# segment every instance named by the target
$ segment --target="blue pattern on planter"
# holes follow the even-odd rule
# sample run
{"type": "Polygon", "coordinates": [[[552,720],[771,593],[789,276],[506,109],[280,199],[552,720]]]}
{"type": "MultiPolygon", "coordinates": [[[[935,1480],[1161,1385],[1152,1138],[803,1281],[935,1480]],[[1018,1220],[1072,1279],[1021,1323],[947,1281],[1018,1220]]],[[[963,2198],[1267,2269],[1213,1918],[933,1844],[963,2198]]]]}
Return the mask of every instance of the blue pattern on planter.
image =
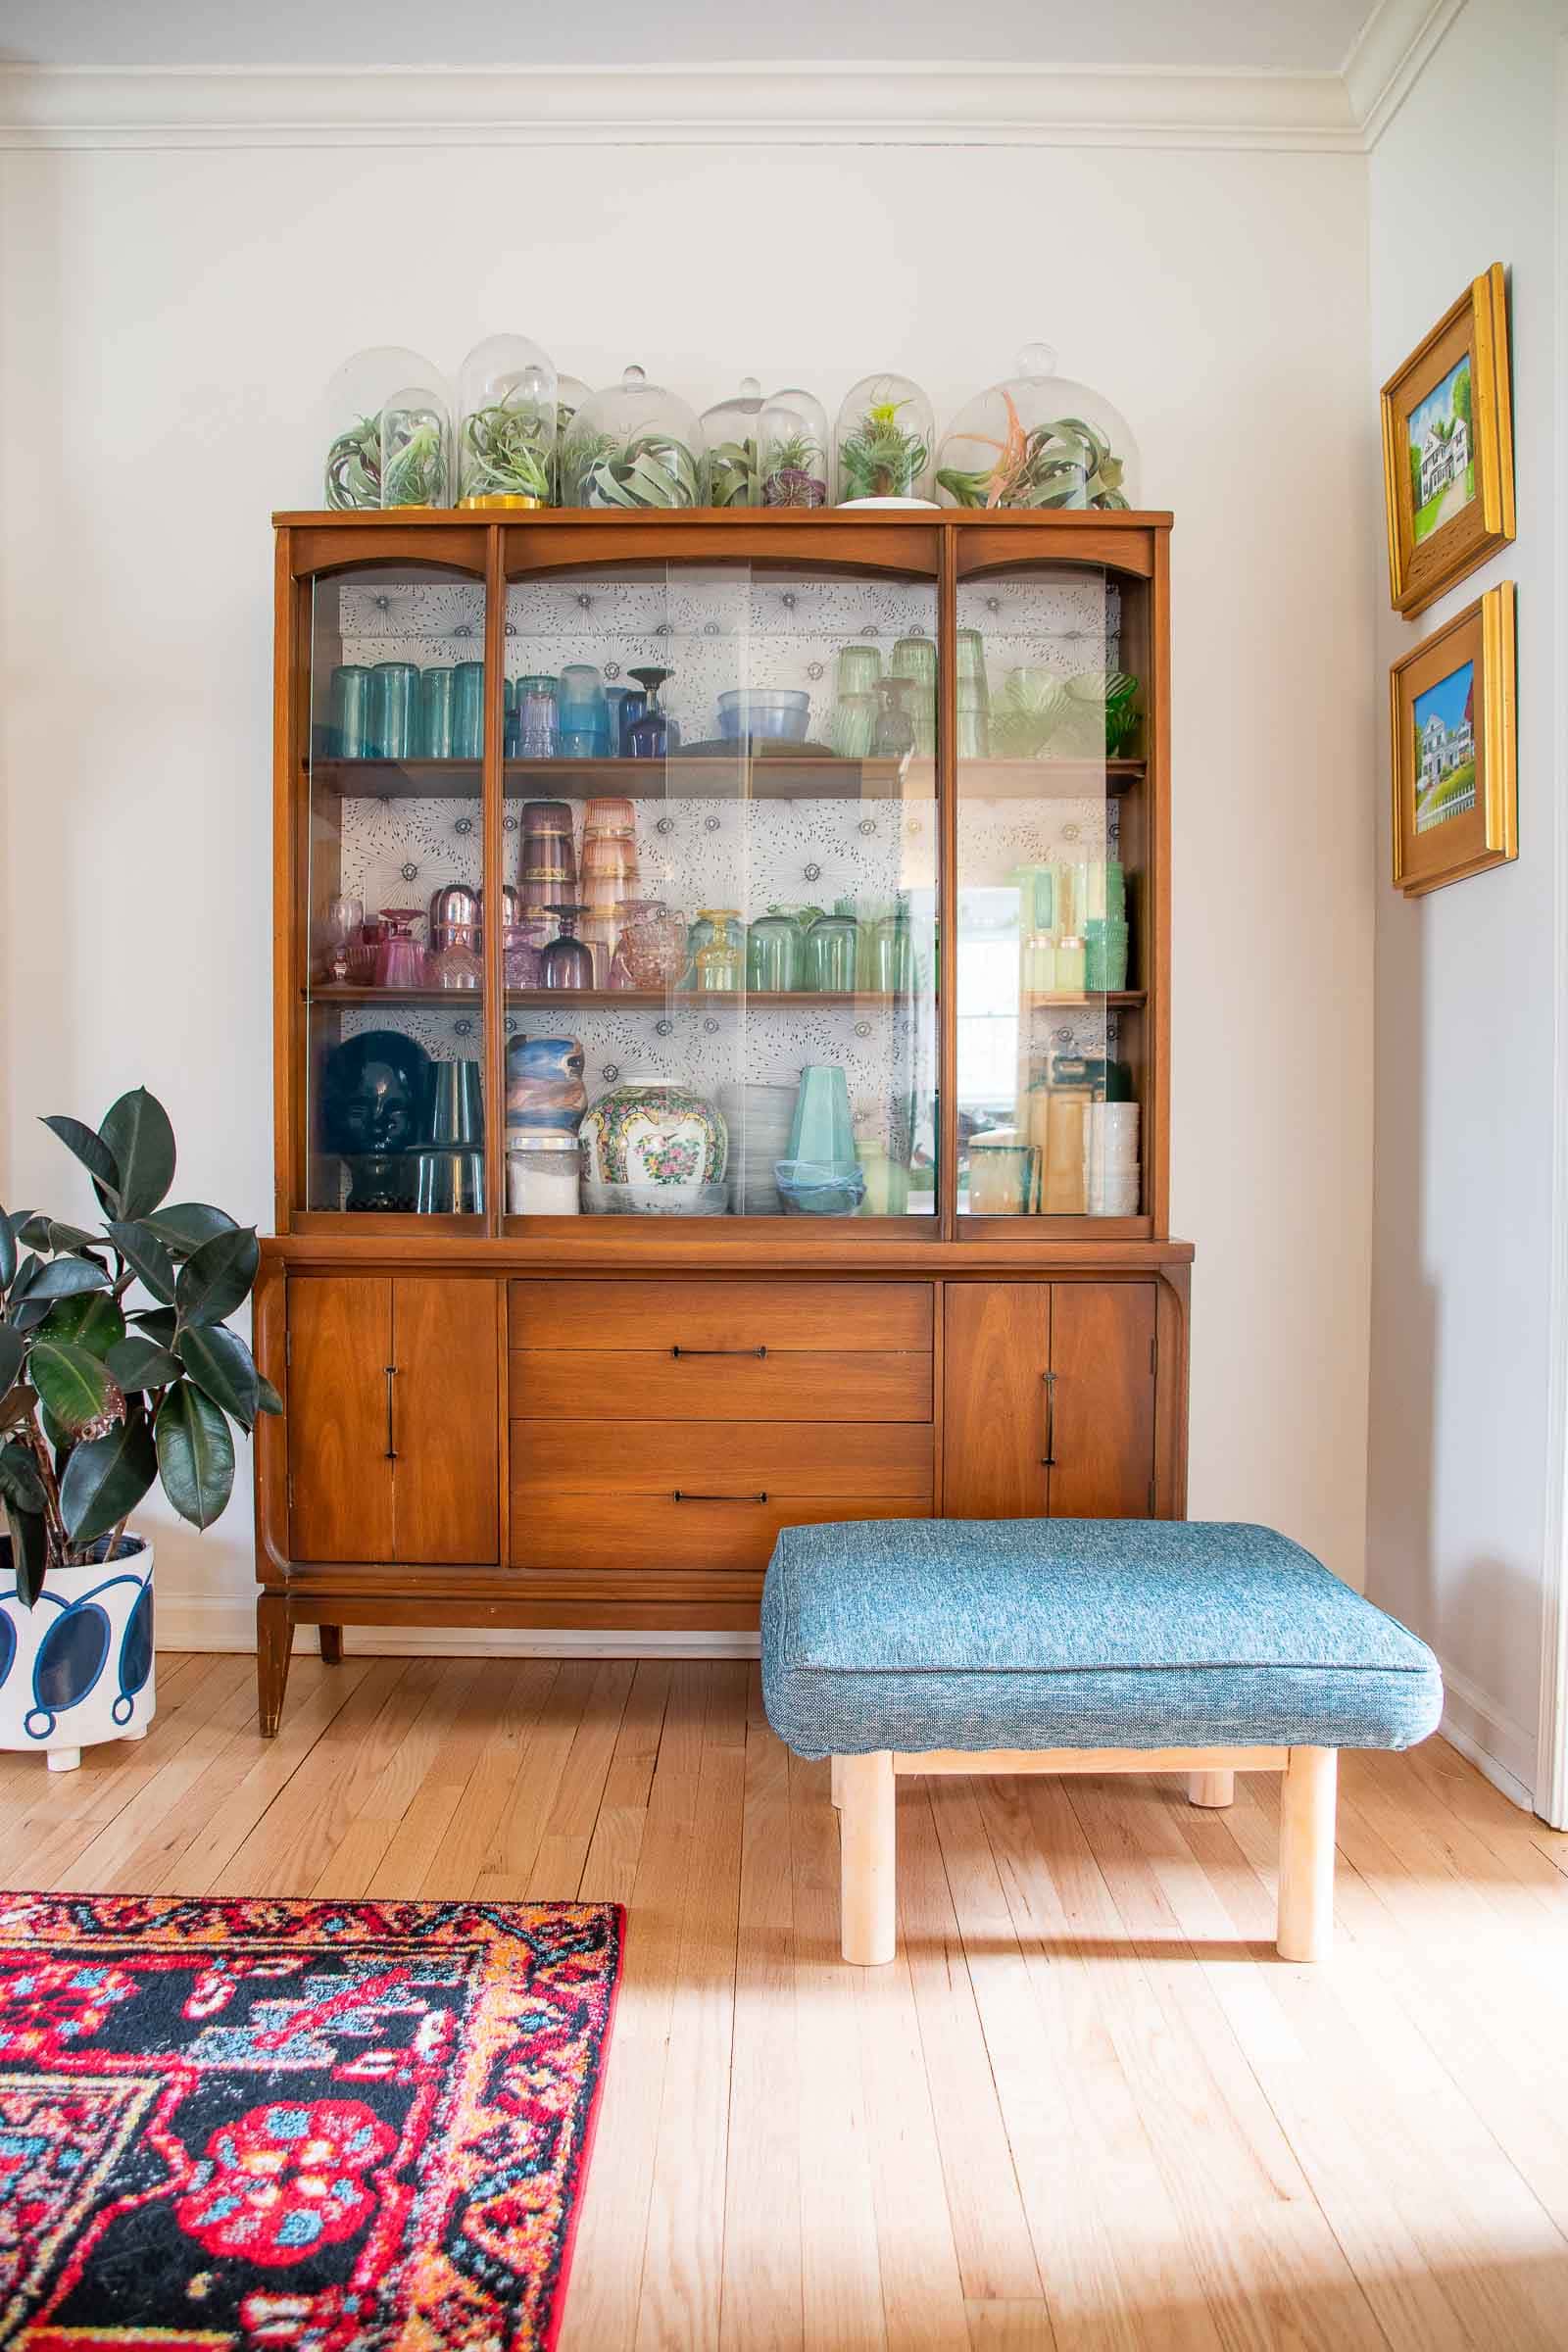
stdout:
{"type": "MultiPolygon", "coordinates": [[[[43,1639],[34,1664],[33,1689],[36,1710],[50,1715],[49,1730],[58,1714],[84,1699],[97,1685],[108,1655],[112,1635],[109,1613],[94,1600],[86,1599],[65,1610],[43,1639]]],[[[31,1737],[46,1738],[49,1732],[33,1733],[31,1714],[25,1727],[31,1737]]]]}
{"type": "MultiPolygon", "coordinates": [[[[5,1609],[0,1608],[0,1688],[4,1687],[17,1653],[17,1639],[15,1630],[9,1614],[5,1609]]],[[[0,1596],[0,1598],[15,1598],[14,1587],[12,1593],[0,1596]]]]}
{"type": "Polygon", "coordinates": [[[142,1587],[127,1621],[122,1641],[119,1667],[121,1697],[116,1704],[116,1719],[122,1721],[128,1719],[130,1703],[146,1683],[152,1666],[154,1643],[153,1590],[150,1579],[142,1587]],[[119,1712],[122,1703],[125,1708],[124,1716],[119,1712]]]}

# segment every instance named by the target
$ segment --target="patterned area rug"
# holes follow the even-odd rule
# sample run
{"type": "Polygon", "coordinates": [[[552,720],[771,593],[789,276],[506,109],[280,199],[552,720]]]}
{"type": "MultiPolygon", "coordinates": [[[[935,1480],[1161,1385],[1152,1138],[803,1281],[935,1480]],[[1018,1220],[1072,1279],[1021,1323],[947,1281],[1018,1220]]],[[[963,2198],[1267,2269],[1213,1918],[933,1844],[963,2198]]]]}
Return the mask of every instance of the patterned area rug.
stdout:
{"type": "Polygon", "coordinates": [[[242,1900],[0,1894],[0,2347],[48,2352],[521,2352],[556,2340],[619,1973],[624,1917],[617,1906],[242,1900]]]}

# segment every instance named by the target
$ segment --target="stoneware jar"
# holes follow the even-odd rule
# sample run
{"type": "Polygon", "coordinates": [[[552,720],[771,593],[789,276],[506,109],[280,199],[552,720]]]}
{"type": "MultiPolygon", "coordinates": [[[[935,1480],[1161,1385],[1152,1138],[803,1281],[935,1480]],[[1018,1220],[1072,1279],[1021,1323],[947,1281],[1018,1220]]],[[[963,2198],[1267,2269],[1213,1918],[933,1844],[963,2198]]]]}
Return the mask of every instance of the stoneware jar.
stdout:
{"type": "Polygon", "coordinates": [[[727,1204],[723,1187],[728,1155],[728,1135],[724,1117],[707,1098],[678,1087],[657,1083],[630,1083],[611,1090],[589,1108],[580,1128],[586,1206],[599,1213],[721,1214],[727,1204]]]}
{"type": "Polygon", "coordinates": [[[142,1740],[155,1714],[153,1545],[128,1535],[118,1559],[48,1571],[42,1594],[29,1611],[19,1598],[7,1542],[0,1542],[0,1749],[45,1753],[51,1772],[77,1767],[82,1747],[120,1739],[142,1740]]]}

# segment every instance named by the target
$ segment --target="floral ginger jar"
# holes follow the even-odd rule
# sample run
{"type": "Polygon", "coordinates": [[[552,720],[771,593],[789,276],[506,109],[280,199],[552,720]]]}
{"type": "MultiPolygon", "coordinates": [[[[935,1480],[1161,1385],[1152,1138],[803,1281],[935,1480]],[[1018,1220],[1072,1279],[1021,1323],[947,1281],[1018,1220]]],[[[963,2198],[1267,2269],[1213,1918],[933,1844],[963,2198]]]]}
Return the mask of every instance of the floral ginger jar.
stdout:
{"type": "Polygon", "coordinates": [[[722,1214],[727,1204],[724,1184],[728,1152],[728,1130],[722,1114],[707,1098],[676,1086],[652,1082],[620,1085],[599,1098],[585,1114],[579,1131],[586,1205],[598,1213],[722,1214]]]}

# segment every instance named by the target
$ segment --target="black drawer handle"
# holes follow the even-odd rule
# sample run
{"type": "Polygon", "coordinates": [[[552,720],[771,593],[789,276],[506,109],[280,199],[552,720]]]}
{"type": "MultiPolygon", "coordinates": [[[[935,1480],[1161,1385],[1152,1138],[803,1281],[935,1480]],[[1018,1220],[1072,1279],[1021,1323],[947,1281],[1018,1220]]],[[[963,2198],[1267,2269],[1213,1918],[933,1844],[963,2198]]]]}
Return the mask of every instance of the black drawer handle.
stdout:
{"type": "Polygon", "coordinates": [[[765,1504],[769,1496],[764,1492],[748,1494],[719,1494],[673,1490],[673,1499],[676,1503],[687,1502],[729,1502],[759,1504],[765,1504]]]}
{"type": "Polygon", "coordinates": [[[744,1356],[764,1359],[767,1352],[765,1346],[749,1348],[692,1348],[674,1345],[670,1351],[673,1358],[744,1356]]]}

